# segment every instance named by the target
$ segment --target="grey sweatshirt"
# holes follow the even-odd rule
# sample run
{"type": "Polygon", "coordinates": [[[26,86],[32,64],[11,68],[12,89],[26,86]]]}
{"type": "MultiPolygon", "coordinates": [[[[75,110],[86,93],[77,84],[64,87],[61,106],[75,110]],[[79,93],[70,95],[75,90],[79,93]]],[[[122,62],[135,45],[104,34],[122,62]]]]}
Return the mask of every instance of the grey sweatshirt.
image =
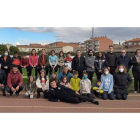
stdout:
{"type": "Polygon", "coordinates": [[[94,71],[96,70],[91,67],[94,66],[95,57],[94,56],[90,56],[88,54],[85,58],[85,62],[87,67],[87,71],[95,72],[94,71]]]}

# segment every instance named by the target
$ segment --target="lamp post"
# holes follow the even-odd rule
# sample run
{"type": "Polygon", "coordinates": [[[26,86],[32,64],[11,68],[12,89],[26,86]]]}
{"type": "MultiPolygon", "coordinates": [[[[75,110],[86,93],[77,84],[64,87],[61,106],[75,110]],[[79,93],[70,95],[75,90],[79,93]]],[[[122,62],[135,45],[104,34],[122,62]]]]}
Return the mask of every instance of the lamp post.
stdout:
{"type": "Polygon", "coordinates": [[[92,47],[91,45],[92,49],[92,51],[96,51],[94,49],[94,43],[93,45],[94,39],[94,27],[92,27],[92,34],[91,43],[92,47]]]}

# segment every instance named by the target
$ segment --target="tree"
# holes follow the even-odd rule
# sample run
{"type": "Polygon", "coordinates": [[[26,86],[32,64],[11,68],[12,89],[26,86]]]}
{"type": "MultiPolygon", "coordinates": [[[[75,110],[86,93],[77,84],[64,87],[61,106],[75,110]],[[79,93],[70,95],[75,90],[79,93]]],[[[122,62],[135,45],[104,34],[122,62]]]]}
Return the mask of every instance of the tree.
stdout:
{"type": "Polygon", "coordinates": [[[16,52],[15,51],[19,52],[19,51],[18,47],[14,46],[10,46],[9,50],[12,52],[16,52]]]}
{"type": "Polygon", "coordinates": [[[8,49],[6,45],[2,44],[0,44],[0,51],[8,51],[8,49]]]}

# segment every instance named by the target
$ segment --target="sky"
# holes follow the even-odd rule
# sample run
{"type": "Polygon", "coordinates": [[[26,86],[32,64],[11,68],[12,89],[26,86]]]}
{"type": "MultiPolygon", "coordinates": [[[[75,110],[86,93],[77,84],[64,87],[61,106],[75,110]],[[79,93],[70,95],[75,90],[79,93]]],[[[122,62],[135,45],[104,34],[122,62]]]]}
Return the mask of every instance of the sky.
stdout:
{"type": "MultiPolygon", "coordinates": [[[[7,27],[9,28],[0,28],[0,44],[2,43],[4,44],[9,43],[13,45],[27,45],[31,43],[39,43],[43,45],[57,41],[72,42],[83,42],[91,37],[92,33],[92,27],[17,27],[11,28],[7,27]]],[[[126,40],[132,39],[133,38],[140,37],[140,27],[94,27],[94,37],[102,36],[106,36],[112,40],[113,40],[113,42],[118,44],[120,39],[121,44],[122,43],[126,40]]]]}

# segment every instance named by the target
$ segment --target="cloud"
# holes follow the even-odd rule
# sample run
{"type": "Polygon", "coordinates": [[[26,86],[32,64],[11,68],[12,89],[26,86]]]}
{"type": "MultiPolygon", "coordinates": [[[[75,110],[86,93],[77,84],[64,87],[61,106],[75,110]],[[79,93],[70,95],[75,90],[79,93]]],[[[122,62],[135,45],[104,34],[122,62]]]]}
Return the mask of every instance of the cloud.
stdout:
{"type": "Polygon", "coordinates": [[[18,42],[16,42],[15,45],[20,45],[20,43],[18,42]]]}
{"type": "MultiPolygon", "coordinates": [[[[54,37],[59,41],[74,42],[82,42],[90,38],[92,34],[92,28],[90,27],[20,27],[16,28],[16,29],[24,31],[28,31],[41,33],[48,32],[54,33],[54,37]]],[[[140,27],[95,27],[94,30],[94,37],[97,36],[106,36],[114,41],[114,43],[119,43],[119,41],[120,39],[121,43],[125,41],[126,40],[138,37],[140,37],[139,32],[140,34],[140,27]]]]}

